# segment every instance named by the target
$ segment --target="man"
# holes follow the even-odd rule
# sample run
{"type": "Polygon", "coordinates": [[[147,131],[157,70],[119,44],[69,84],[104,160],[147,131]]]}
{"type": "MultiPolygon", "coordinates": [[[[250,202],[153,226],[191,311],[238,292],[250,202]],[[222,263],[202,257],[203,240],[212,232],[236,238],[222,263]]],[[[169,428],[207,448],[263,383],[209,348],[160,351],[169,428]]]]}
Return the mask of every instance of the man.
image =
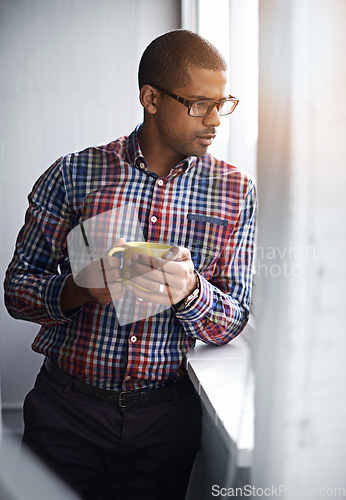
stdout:
{"type": "MultiPolygon", "coordinates": [[[[142,56],[139,69],[140,100],[144,110],[144,122],[127,137],[60,158],[37,181],[30,196],[26,222],[19,235],[14,257],[7,271],[5,285],[7,309],[13,317],[41,323],[41,327],[32,348],[47,357],[34,387],[27,397],[24,406],[25,429],[23,441],[42,457],[60,476],[86,499],[183,499],[200,440],[201,412],[199,402],[184,367],[184,357],[197,339],[214,344],[226,344],[242,331],[249,315],[255,220],[255,189],[251,178],[234,167],[207,154],[223,115],[231,114],[238,102],[226,90],[226,63],[216,48],[199,36],[186,30],[177,30],[162,35],[149,45],[142,56]],[[171,250],[159,259],[136,252],[126,265],[130,271],[130,289],[123,289],[121,258],[103,255],[101,260],[91,257],[92,262],[82,270],[84,284],[71,271],[67,241],[72,230],[128,204],[136,209],[140,226],[146,241],[170,244],[171,250]],[[117,306],[121,301],[136,312],[157,303],[164,306],[159,313],[147,314],[137,321],[121,324],[117,317],[117,306]],[[106,286],[94,285],[101,272],[106,286]]],[[[125,233],[109,246],[123,246],[128,238],[126,231],[135,222],[129,218],[123,225],[125,233]]]]}

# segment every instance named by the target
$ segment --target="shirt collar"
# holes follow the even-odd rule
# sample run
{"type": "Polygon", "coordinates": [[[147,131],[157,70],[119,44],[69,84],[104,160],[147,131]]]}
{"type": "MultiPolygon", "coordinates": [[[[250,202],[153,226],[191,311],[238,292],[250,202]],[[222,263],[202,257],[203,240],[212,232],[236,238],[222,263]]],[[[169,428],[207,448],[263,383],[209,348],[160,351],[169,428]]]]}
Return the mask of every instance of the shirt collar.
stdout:
{"type": "MultiPolygon", "coordinates": [[[[125,144],[125,158],[127,162],[136,167],[148,171],[147,165],[143,154],[140,148],[138,137],[138,133],[142,125],[143,124],[139,124],[131,134],[127,138],[125,144]]],[[[187,171],[194,167],[196,163],[197,158],[193,156],[187,157],[174,167],[173,166],[173,170],[183,167],[183,171],[187,171]]]]}
{"type": "Polygon", "coordinates": [[[134,166],[138,166],[142,163],[146,163],[142,151],[141,151],[138,139],[138,134],[141,124],[139,124],[131,134],[127,138],[125,144],[125,158],[127,162],[134,166]]]}

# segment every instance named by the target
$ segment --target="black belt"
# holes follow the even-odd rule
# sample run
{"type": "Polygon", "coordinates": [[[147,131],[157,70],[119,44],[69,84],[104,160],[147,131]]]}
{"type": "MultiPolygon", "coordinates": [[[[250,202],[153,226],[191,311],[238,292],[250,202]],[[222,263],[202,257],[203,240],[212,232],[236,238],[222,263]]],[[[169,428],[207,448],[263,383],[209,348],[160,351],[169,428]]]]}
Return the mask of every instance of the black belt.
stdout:
{"type": "Polygon", "coordinates": [[[66,386],[68,386],[75,391],[94,398],[116,404],[122,407],[128,407],[143,406],[156,403],[170,401],[176,397],[180,398],[193,393],[194,391],[193,385],[187,377],[181,381],[175,383],[169,386],[157,389],[147,390],[124,391],[118,392],[99,388],[80,381],[62,370],[54,363],[50,359],[46,358],[44,366],[48,373],[57,381],[66,386]]]}

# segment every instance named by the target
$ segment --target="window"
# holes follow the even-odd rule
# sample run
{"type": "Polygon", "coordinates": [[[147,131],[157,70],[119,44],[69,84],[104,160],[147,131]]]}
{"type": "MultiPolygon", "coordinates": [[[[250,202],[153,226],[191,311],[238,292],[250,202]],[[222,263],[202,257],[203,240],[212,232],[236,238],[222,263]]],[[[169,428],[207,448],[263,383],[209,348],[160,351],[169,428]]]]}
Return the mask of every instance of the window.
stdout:
{"type": "Polygon", "coordinates": [[[224,117],[216,139],[210,149],[210,153],[231,163],[248,172],[255,177],[256,173],[258,122],[258,0],[217,0],[216,8],[211,7],[210,0],[182,0],[182,28],[194,30],[206,38],[218,48],[225,57],[229,66],[229,92],[241,100],[234,114],[229,117],[224,117]]]}

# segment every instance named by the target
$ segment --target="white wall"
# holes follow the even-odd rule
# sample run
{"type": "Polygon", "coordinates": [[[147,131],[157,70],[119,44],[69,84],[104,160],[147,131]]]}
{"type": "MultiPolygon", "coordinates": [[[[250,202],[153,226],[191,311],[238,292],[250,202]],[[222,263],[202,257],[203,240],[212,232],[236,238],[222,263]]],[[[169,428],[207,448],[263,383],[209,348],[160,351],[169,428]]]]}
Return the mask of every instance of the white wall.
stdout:
{"type": "MultiPolygon", "coordinates": [[[[140,57],[147,44],[161,33],[178,27],[178,0],[69,0],[12,0],[0,3],[0,166],[1,170],[0,197],[1,228],[0,265],[2,278],[12,256],[16,236],[23,223],[27,202],[26,197],[38,176],[59,156],[91,145],[110,141],[121,135],[128,134],[142,118],[137,89],[137,70],[140,57]]],[[[32,385],[37,371],[42,362],[42,357],[32,352],[30,346],[39,326],[12,319],[4,308],[2,298],[0,306],[0,359],[3,407],[20,406],[26,393],[32,385]]]]}
{"type": "Polygon", "coordinates": [[[337,492],[334,488],[345,487],[346,455],[346,378],[345,293],[346,271],[345,249],[346,241],[346,206],[345,199],[346,177],[346,143],[345,139],[346,111],[345,87],[346,79],[346,1],[340,0],[260,0],[260,92],[258,174],[259,198],[258,269],[255,298],[257,327],[255,357],[256,381],[256,441],[253,480],[258,487],[283,486],[281,498],[297,498],[325,496],[332,498],[345,498],[346,492],[337,492]]]}

